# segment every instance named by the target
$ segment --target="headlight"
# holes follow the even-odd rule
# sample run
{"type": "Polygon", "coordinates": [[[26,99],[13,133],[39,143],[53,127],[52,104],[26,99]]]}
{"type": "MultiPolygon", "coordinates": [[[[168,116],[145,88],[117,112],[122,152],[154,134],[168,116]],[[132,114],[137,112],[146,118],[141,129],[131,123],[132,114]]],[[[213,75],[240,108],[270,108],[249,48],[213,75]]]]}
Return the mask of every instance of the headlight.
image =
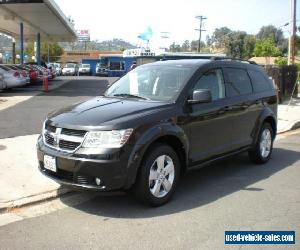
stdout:
{"type": "Polygon", "coordinates": [[[88,132],[83,144],[83,147],[88,148],[95,148],[99,147],[104,148],[119,148],[123,146],[125,144],[132,133],[133,129],[126,129],[124,130],[103,131],[94,131],[88,132]]]}

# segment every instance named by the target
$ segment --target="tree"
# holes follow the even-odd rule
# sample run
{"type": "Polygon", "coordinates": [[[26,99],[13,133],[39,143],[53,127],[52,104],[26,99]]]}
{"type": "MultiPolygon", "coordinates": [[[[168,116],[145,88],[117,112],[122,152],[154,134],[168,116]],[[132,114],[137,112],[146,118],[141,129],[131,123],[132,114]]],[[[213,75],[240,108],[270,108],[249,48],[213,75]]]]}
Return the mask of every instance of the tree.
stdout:
{"type": "Polygon", "coordinates": [[[247,59],[251,58],[253,54],[256,42],[256,39],[254,35],[248,35],[250,34],[246,35],[244,39],[243,50],[243,57],[241,58],[247,59]]]}
{"type": "Polygon", "coordinates": [[[267,25],[269,26],[263,26],[260,30],[257,35],[257,39],[261,40],[270,39],[274,42],[275,46],[280,50],[281,54],[287,53],[288,46],[288,42],[287,39],[284,38],[283,31],[280,29],[279,29],[272,25],[267,25]]]}
{"type": "Polygon", "coordinates": [[[216,28],[211,38],[211,41],[210,41],[214,46],[215,48],[219,49],[223,49],[225,50],[227,46],[228,48],[229,38],[229,34],[233,31],[226,27],[222,27],[220,28],[216,28]]]}
{"type": "Polygon", "coordinates": [[[287,65],[287,58],[281,57],[280,57],[274,60],[274,62],[275,64],[280,65],[287,65]]]}
{"type": "Polygon", "coordinates": [[[272,39],[268,38],[270,39],[266,39],[257,41],[254,50],[254,55],[257,56],[261,56],[265,57],[267,65],[269,62],[269,57],[274,56],[278,56],[280,53],[278,49],[275,45],[272,39]]]}
{"type": "Polygon", "coordinates": [[[185,52],[190,51],[191,47],[189,40],[185,40],[181,47],[181,51],[185,52]]]}
{"type": "Polygon", "coordinates": [[[179,44],[175,44],[175,42],[173,42],[170,46],[170,51],[173,52],[180,52],[181,50],[181,46],[179,44]]]}
{"type": "Polygon", "coordinates": [[[265,40],[261,40],[257,41],[254,50],[254,55],[257,56],[277,56],[279,53],[278,48],[276,48],[274,42],[270,39],[263,39],[265,40]]]}
{"type": "MultiPolygon", "coordinates": [[[[49,55],[50,61],[58,61],[63,53],[63,48],[61,47],[56,43],[49,43],[49,55]]],[[[41,60],[45,62],[48,61],[48,44],[44,42],[42,42],[41,45],[41,60]]],[[[32,42],[26,44],[25,53],[29,55],[30,59],[33,55],[34,57],[34,43],[32,42]]]]}
{"type": "MultiPolygon", "coordinates": [[[[191,41],[190,45],[192,53],[193,52],[198,52],[198,47],[199,41],[197,40],[193,40],[194,41],[191,41]]],[[[204,52],[205,50],[206,45],[202,40],[201,42],[201,51],[204,52]]]]}
{"type": "Polygon", "coordinates": [[[247,33],[243,31],[235,31],[228,34],[227,33],[228,39],[228,43],[226,47],[228,55],[234,58],[243,58],[244,56],[244,42],[245,38],[247,35],[247,33]]]}

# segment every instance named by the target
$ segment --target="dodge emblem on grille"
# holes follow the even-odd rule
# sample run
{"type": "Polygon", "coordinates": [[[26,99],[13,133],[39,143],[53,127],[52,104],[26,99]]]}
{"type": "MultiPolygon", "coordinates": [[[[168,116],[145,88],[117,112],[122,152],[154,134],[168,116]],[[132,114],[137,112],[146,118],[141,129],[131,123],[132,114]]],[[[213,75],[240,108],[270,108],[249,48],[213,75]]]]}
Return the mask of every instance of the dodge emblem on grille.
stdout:
{"type": "Polygon", "coordinates": [[[59,144],[59,136],[61,132],[61,128],[56,128],[56,129],[55,133],[52,134],[53,138],[53,142],[54,140],[53,145],[54,146],[58,146],[59,144]]]}

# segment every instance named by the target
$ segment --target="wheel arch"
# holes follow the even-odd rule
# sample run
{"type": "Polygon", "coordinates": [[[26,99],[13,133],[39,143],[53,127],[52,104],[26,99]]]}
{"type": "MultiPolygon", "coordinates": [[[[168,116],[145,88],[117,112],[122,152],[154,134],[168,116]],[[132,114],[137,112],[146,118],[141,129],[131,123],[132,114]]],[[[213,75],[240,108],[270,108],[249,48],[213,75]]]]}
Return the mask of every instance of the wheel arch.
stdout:
{"type": "Polygon", "coordinates": [[[128,177],[126,185],[126,188],[128,188],[134,184],[141,164],[143,160],[146,155],[152,148],[156,144],[164,144],[170,146],[177,154],[181,164],[181,174],[184,174],[187,168],[188,162],[188,157],[189,145],[187,137],[185,133],[182,128],[173,124],[164,124],[157,126],[153,127],[143,134],[134,147],[129,160],[127,168],[128,168],[128,177]]]}
{"type": "Polygon", "coordinates": [[[255,145],[258,139],[261,126],[264,124],[262,123],[268,122],[271,126],[273,130],[275,139],[277,132],[277,120],[276,116],[273,111],[269,108],[264,108],[266,109],[263,109],[258,118],[255,125],[254,129],[252,133],[253,139],[253,145],[255,145]]]}

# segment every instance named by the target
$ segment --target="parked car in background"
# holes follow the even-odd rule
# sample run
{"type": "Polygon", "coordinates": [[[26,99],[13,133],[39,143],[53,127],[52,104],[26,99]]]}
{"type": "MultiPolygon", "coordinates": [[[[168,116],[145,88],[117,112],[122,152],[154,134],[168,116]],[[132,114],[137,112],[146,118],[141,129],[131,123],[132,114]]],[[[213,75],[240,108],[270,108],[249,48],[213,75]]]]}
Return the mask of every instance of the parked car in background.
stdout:
{"type": "Polygon", "coordinates": [[[277,102],[276,89],[261,67],[250,62],[227,59],[221,60],[190,59],[190,60],[163,61],[139,66],[117,81],[101,96],[51,113],[44,122],[42,134],[38,139],[37,150],[40,172],[64,185],[102,192],[116,190],[130,190],[143,202],[152,206],[158,206],[168,202],[176,188],[180,177],[187,170],[207,165],[211,162],[243,152],[247,152],[251,161],[258,164],[267,163],[271,157],[273,145],[277,129],[277,102]]]}
{"type": "Polygon", "coordinates": [[[78,67],[78,75],[90,75],[91,73],[91,69],[90,64],[79,64],[78,67]]]}
{"type": "Polygon", "coordinates": [[[62,70],[62,75],[66,76],[67,75],[73,75],[73,76],[77,75],[78,69],[76,64],[74,63],[66,63],[62,70]]]}
{"type": "Polygon", "coordinates": [[[0,73],[0,90],[2,90],[6,88],[5,82],[4,81],[4,77],[2,73],[0,73]]]}
{"type": "Polygon", "coordinates": [[[38,75],[38,70],[31,68],[25,65],[16,65],[19,69],[26,70],[28,72],[30,80],[30,83],[37,83],[39,80],[38,76],[39,74],[38,75]]]}
{"type": "Polygon", "coordinates": [[[25,66],[27,66],[25,67],[36,71],[38,75],[37,78],[38,81],[43,81],[43,78],[46,73],[48,76],[48,73],[44,68],[37,65],[33,65],[29,64],[31,65],[26,64],[25,66]]]}
{"type": "Polygon", "coordinates": [[[10,88],[23,86],[27,84],[27,79],[21,75],[19,70],[15,70],[4,65],[0,65],[0,73],[3,75],[5,88],[10,88]]]}
{"type": "Polygon", "coordinates": [[[100,64],[102,63],[97,63],[96,66],[95,73],[96,71],[96,76],[108,76],[108,70],[106,66],[105,68],[105,65],[100,64]]]}
{"type": "Polygon", "coordinates": [[[5,66],[11,69],[15,70],[19,72],[21,77],[24,77],[26,80],[26,84],[30,84],[30,80],[29,73],[27,70],[21,69],[16,65],[8,64],[5,65],[5,66]]]}
{"type": "Polygon", "coordinates": [[[53,67],[48,67],[46,63],[45,62],[41,62],[41,65],[39,65],[35,62],[29,62],[31,63],[27,63],[27,65],[34,66],[34,67],[39,69],[43,71],[43,75],[48,77],[48,79],[54,79],[56,77],[56,73],[55,69],[51,68],[53,67]]]}
{"type": "Polygon", "coordinates": [[[47,66],[46,70],[48,71],[50,78],[50,79],[54,79],[57,75],[56,70],[53,66],[47,66]]]}
{"type": "Polygon", "coordinates": [[[55,70],[57,76],[60,76],[62,73],[62,71],[60,63],[50,63],[49,62],[48,67],[50,66],[54,68],[53,69],[55,70]]]}

